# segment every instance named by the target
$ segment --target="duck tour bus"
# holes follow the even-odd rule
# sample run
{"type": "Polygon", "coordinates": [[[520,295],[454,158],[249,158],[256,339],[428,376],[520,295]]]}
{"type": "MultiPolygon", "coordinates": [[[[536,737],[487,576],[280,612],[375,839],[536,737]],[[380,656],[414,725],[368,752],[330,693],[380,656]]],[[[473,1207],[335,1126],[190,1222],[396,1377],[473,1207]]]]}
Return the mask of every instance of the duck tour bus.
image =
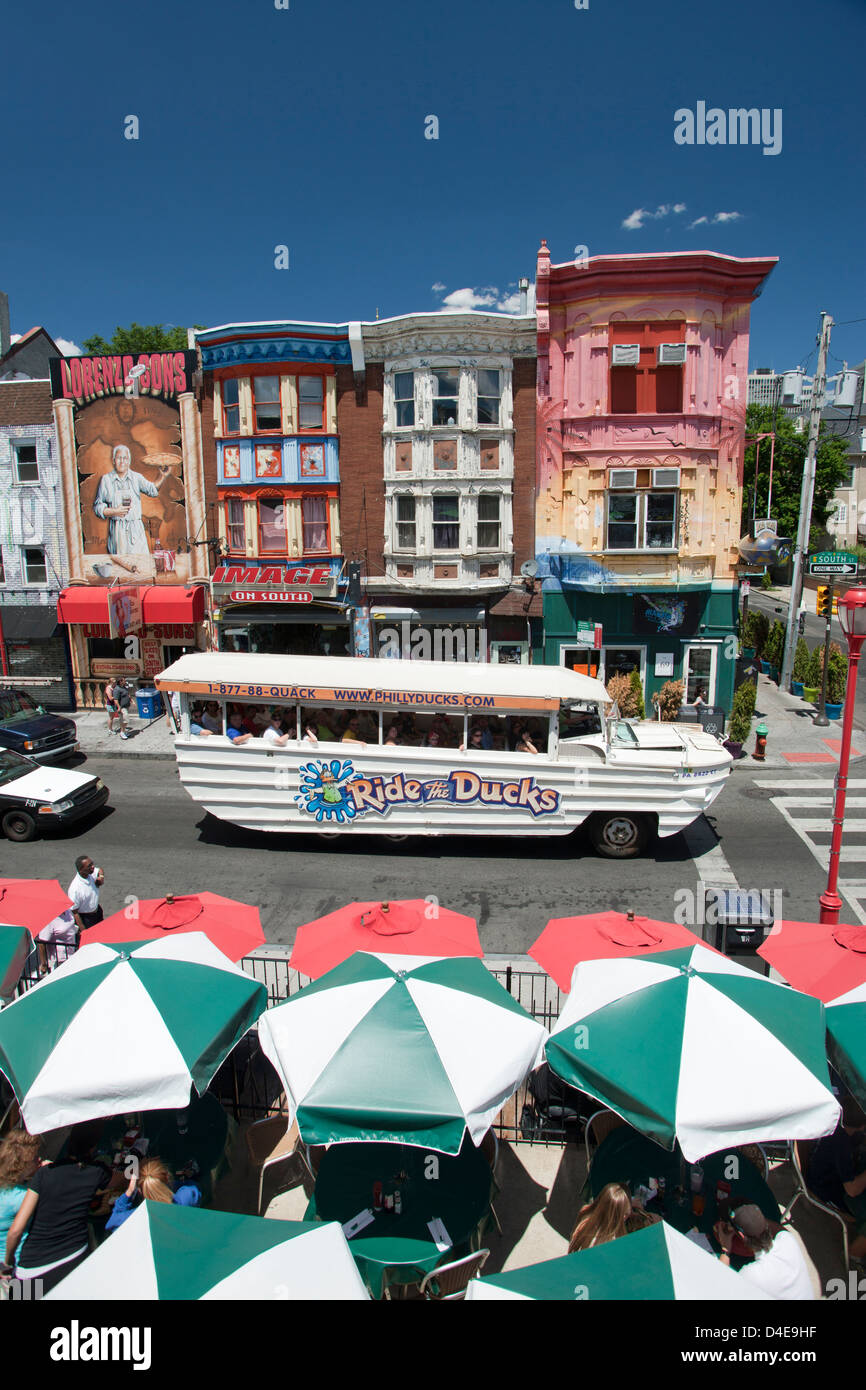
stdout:
{"type": "Polygon", "coordinates": [[[733,759],[715,736],[690,726],[621,719],[601,682],[561,667],[211,652],[186,654],[155,679],[176,729],[175,746],[180,779],[191,797],[216,818],[256,831],[407,835],[566,835],[585,822],[595,851],[615,859],[638,855],[653,834],[668,837],[688,826],[713,803],[729,775],[733,759]]]}

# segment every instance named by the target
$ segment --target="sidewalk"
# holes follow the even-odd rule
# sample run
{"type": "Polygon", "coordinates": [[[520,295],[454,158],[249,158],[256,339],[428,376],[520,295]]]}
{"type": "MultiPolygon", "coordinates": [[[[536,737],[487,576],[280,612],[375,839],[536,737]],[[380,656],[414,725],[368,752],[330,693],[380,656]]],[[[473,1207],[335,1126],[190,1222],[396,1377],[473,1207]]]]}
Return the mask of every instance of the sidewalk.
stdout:
{"type": "MultiPolygon", "coordinates": [[[[838,768],[842,733],[841,720],[831,720],[828,728],[817,728],[813,722],[815,707],[792,695],[784,692],[768,677],[761,674],[758,678],[758,689],[751,735],[744,747],[744,756],[734,764],[734,771],[787,768],[815,765],[838,768]],[[768,731],[765,761],[759,763],[751,756],[755,746],[755,729],[762,721],[767,725],[768,731]]],[[[866,756],[866,735],[855,730],[851,753],[852,763],[866,756]]]]}
{"type": "Polygon", "coordinates": [[[122,740],[119,733],[109,733],[105,711],[68,711],[68,717],[73,718],[77,726],[80,749],[86,756],[126,758],[138,757],[174,759],[174,739],[167,726],[166,718],[163,713],[155,720],[148,722],[141,719],[131,711],[127,711],[127,724],[131,737],[126,740],[122,740]]]}

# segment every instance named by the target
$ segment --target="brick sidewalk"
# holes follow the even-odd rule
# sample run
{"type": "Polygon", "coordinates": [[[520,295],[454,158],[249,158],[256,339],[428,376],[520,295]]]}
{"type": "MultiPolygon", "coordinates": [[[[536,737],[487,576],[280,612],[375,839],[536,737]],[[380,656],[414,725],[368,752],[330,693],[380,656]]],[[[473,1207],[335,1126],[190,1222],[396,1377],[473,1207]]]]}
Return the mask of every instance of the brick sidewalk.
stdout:
{"type": "MultiPolygon", "coordinates": [[[[759,675],[755,715],[750,738],[744,748],[744,757],[734,764],[736,770],[769,768],[773,769],[815,765],[838,766],[842,731],[841,720],[831,720],[828,728],[818,728],[812,723],[816,708],[799,698],[784,692],[767,676],[759,675]],[[751,757],[755,744],[755,729],[762,721],[768,726],[766,758],[762,763],[751,757]]],[[[866,755],[866,735],[855,730],[852,748],[852,762],[866,755]]]]}

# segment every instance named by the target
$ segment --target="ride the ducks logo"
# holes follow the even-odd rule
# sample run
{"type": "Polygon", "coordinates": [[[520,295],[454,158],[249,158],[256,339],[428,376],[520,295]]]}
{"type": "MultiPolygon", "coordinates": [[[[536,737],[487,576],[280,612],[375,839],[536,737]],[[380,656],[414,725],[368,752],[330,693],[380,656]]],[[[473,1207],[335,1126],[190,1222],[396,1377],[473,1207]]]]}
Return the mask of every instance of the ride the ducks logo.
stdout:
{"type": "Polygon", "coordinates": [[[560,794],[553,789],[539,787],[534,777],[523,777],[516,781],[485,779],[470,771],[453,771],[443,778],[416,778],[403,774],[362,776],[356,773],[351,762],[337,759],[329,762],[310,763],[301,767],[301,787],[295,799],[301,809],[314,816],[318,822],[333,821],[343,825],[369,810],[383,817],[394,805],[419,805],[445,802],[458,806],[471,803],[527,810],[534,818],[557,813],[560,805],[560,794]]]}

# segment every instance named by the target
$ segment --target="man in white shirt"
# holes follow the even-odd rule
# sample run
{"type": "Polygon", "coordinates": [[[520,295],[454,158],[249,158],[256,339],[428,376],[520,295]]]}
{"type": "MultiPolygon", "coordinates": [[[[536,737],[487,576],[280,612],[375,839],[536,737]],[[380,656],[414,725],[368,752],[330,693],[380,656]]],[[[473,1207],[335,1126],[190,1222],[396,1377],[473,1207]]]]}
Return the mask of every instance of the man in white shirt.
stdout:
{"type": "Polygon", "coordinates": [[[68,895],[72,900],[75,923],[80,932],[103,920],[104,913],[99,904],[99,893],[104,880],[102,869],[96,870],[93,860],[88,855],[81,855],[75,861],[77,872],[68,889],[68,895]]]}
{"type": "Polygon", "coordinates": [[[277,746],[285,746],[291,735],[287,733],[282,733],[282,721],[281,712],[277,709],[272,713],[268,727],[264,729],[261,736],[264,741],[277,746]]]}
{"type": "Polygon", "coordinates": [[[748,1204],[738,1208],[733,1216],[733,1223],[717,1223],[716,1234],[722,1248],[721,1263],[729,1264],[732,1243],[738,1231],[754,1254],[754,1261],[740,1269],[740,1277],[771,1297],[782,1300],[815,1300],[821,1297],[820,1279],[800,1237],[790,1228],[783,1228],[777,1223],[769,1221],[756,1205],[748,1204]]]}

